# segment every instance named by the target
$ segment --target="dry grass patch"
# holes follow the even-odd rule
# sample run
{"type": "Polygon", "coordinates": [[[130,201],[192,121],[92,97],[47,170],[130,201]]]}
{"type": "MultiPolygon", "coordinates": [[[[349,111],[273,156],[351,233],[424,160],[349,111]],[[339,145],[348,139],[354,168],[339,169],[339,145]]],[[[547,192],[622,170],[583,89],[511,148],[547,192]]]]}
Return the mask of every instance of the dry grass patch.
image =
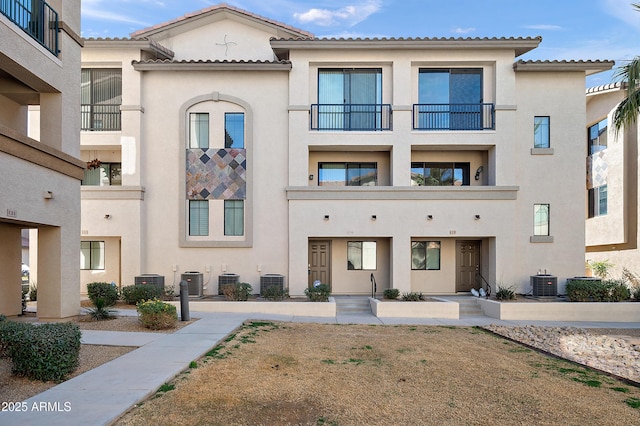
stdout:
{"type": "Polygon", "coordinates": [[[341,325],[248,322],[181,376],[152,398],[123,417],[118,424],[127,425],[166,424],[257,425],[288,425],[491,424],[640,424],[640,408],[633,408],[633,401],[640,401],[640,389],[564,361],[551,358],[478,329],[449,327],[341,325]]]}

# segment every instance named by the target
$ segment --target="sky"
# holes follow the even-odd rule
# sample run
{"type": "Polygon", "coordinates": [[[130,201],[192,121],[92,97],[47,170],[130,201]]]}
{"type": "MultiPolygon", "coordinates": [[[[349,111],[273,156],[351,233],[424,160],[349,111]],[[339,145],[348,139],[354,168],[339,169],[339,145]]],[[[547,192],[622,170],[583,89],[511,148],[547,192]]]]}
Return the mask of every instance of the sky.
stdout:
{"type": "MultiPolygon", "coordinates": [[[[381,0],[225,0],[227,4],[312,33],[317,37],[371,38],[378,37],[542,37],[542,42],[538,48],[517,59],[529,60],[614,60],[619,67],[640,53],[640,13],[630,5],[640,0],[381,0]]],[[[191,13],[221,2],[213,0],[82,0],[82,37],[128,37],[132,32],[191,13]]],[[[587,88],[615,81],[614,72],[606,72],[587,77],[587,88]]]]}

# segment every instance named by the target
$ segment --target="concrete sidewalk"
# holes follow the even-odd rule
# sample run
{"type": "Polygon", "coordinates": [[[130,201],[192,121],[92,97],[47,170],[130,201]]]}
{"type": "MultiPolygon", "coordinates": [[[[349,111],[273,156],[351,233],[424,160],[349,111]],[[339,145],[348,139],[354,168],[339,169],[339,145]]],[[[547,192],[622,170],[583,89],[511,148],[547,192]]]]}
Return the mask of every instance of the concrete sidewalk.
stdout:
{"type": "Polygon", "coordinates": [[[303,322],[354,324],[384,324],[477,326],[499,324],[510,326],[527,325],[554,326],[567,326],[587,328],[639,328],[639,323],[611,323],[502,321],[482,316],[467,317],[459,320],[400,318],[381,319],[369,314],[340,314],[333,318],[298,317],[281,315],[211,313],[193,312],[191,316],[199,320],[171,334],[94,331],[83,331],[82,342],[91,344],[141,347],[83,374],[73,378],[27,400],[20,405],[21,412],[0,412],[0,424],[63,426],[84,424],[99,425],[110,425],[134,405],[154,394],[161,385],[170,381],[189,366],[190,362],[202,356],[248,319],[303,322]]]}

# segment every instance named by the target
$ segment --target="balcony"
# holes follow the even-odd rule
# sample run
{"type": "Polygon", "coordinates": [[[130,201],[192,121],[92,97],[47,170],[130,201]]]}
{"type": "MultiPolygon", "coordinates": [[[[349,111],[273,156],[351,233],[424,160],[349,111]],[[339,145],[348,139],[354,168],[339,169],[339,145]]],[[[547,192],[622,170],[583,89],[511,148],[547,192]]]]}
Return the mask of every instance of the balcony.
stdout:
{"type": "Polygon", "coordinates": [[[86,131],[117,131],[121,130],[121,116],[120,105],[116,104],[81,104],[81,130],[86,131]]]}
{"type": "Polygon", "coordinates": [[[59,52],[58,45],[58,34],[59,28],[58,17],[58,13],[48,5],[45,1],[39,0],[23,1],[25,0],[2,0],[0,3],[0,12],[37,41],[50,52],[57,56],[59,52]]]}
{"type": "Polygon", "coordinates": [[[310,130],[349,131],[376,131],[391,130],[391,124],[392,112],[390,104],[312,104],[310,113],[311,117],[310,130]]]}
{"type": "Polygon", "coordinates": [[[457,131],[480,130],[495,130],[495,109],[494,104],[486,103],[478,104],[413,104],[413,130],[446,130],[457,131]]]}

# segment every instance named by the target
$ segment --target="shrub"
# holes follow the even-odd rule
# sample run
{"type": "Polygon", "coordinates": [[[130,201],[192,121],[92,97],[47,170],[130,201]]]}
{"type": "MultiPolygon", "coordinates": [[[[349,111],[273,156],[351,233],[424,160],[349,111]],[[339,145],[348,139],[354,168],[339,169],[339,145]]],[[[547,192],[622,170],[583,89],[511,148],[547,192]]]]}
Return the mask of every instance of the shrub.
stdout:
{"type": "Polygon", "coordinates": [[[115,284],[104,282],[93,282],[87,284],[87,288],[88,296],[92,303],[97,307],[97,300],[102,299],[105,306],[111,306],[115,305],[118,299],[118,292],[117,288],[115,284]]]}
{"type": "Polygon", "coordinates": [[[289,298],[289,294],[287,290],[283,289],[276,285],[270,285],[265,288],[261,296],[268,300],[277,301],[283,300],[289,298]]]}
{"type": "Polygon", "coordinates": [[[330,289],[329,285],[325,284],[319,284],[305,289],[305,294],[311,302],[327,302],[330,294],[330,289]]]}
{"type": "Polygon", "coordinates": [[[136,305],[142,300],[146,300],[160,298],[162,294],[162,289],[154,285],[133,285],[129,286],[122,287],[122,296],[127,304],[136,305]]]}
{"type": "Polygon", "coordinates": [[[8,321],[3,321],[0,326],[0,339],[7,354],[12,360],[12,372],[17,375],[43,381],[62,381],[77,368],[79,361],[81,332],[78,326],[72,323],[48,323],[36,325],[29,323],[20,323],[8,321]]]}
{"type": "Polygon", "coordinates": [[[607,260],[601,261],[587,261],[591,269],[596,276],[604,279],[608,278],[609,274],[609,270],[614,267],[614,264],[607,260]]]}
{"type": "Polygon", "coordinates": [[[35,281],[31,283],[29,293],[29,300],[32,301],[37,301],[37,284],[35,281]]]}
{"type": "Polygon", "coordinates": [[[516,296],[512,286],[508,287],[498,286],[498,288],[495,295],[496,300],[515,300],[516,296]]]}
{"type": "Polygon", "coordinates": [[[175,299],[176,295],[174,286],[172,284],[171,286],[165,287],[162,293],[162,299],[166,301],[170,301],[175,299]]]}
{"type": "Polygon", "coordinates": [[[410,292],[408,293],[403,293],[402,298],[403,301],[421,301],[425,300],[425,299],[422,293],[414,292],[410,292]]]}
{"type": "Polygon", "coordinates": [[[157,299],[153,299],[149,300],[144,300],[137,303],[137,309],[139,321],[143,324],[144,327],[155,330],[171,328],[175,327],[177,320],[177,311],[176,307],[157,299]]]}
{"type": "Polygon", "coordinates": [[[638,287],[634,289],[632,293],[633,299],[636,301],[640,301],[640,287],[638,287]]]}
{"type": "Polygon", "coordinates": [[[609,280],[605,281],[593,280],[572,280],[567,282],[565,290],[568,300],[572,302],[616,302],[628,300],[631,295],[625,280],[609,280]]]}
{"type": "Polygon", "coordinates": [[[389,288],[391,289],[385,289],[383,294],[385,299],[387,299],[394,300],[398,298],[400,294],[399,290],[394,288],[389,288]]]}
{"type": "Polygon", "coordinates": [[[227,300],[234,301],[247,301],[252,291],[252,286],[247,283],[232,283],[223,285],[222,291],[227,300]]]}
{"type": "Polygon", "coordinates": [[[91,317],[93,319],[97,321],[105,320],[113,318],[116,316],[115,310],[111,309],[107,306],[103,298],[98,298],[95,302],[94,308],[88,309],[88,313],[91,317]]]}

